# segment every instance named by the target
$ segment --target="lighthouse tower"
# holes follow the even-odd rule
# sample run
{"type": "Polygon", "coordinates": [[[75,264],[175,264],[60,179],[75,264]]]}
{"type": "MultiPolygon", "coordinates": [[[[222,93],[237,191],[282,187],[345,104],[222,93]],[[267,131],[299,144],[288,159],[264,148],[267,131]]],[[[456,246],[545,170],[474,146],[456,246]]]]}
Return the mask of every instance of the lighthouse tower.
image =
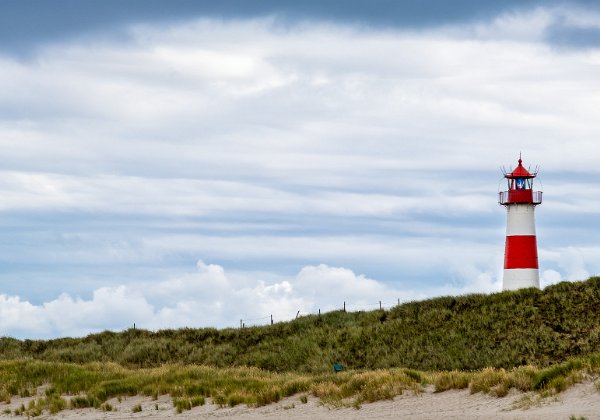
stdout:
{"type": "Polygon", "coordinates": [[[537,172],[531,173],[523,167],[521,158],[519,158],[517,167],[510,173],[503,173],[508,183],[508,191],[499,192],[499,203],[507,208],[507,223],[504,266],[503,290],[512,290],[533,287],[539,288],[538,258],[534,211],[536,206],[542,203],[542,191],[533,191],[533,179],[537,176],[537,172]]]}

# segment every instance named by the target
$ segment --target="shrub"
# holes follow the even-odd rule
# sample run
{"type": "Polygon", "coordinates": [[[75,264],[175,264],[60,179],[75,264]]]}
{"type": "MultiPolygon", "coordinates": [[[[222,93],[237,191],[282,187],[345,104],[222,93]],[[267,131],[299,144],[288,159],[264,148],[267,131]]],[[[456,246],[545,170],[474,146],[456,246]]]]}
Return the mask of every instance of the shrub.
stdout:
{"type": "Polygon", "coordinates": [[[75,396],[70,399],[70,408],[97,408],[102,404],[95,397],[89,396],[75,396]]]}
{"type": "Polygon", "coordinates": [[[204,396],[195,396],[191,398],[190,399],[190,403],[192,407],[201,406],[205,405],[205,401],[206,403],[204,396]]]}
{"type": "Polygon", "coordinates": [[[192,406],[190,400],[186,398],[177,398],[179,399],[174,399],[173,401],[174,409],[175,407],[177,413],[182,413],[182,412],[187,410],[191,410],[192,406]]]}
{"type": "Polygon", "coordinates": [[[470,383],[470,390],[471,394],[478,393],[478,392],[491,393],[497,396],[501,397],[506,395],[511,385],[510,378],[507,372],[503,369],[486,368],[481,371],[474,374],[470,383]]]}
{"type": "Polygon", "coordinates": [[[100,410],[108,412],[114,411],[112,410],[114,409],[112,405],[108,403],[104,403],[100,405],[100,410]]]}
{"type": "Polygon", "coordinates": [[[231,407],[244,403],[246,400],[245,396],[239,393],[233,393],[228,396],[227,400],[227,404],[231,407]]]}
{"type": "Polygon", "coordinates": [[[515,388],[522,392],[527,392],[533,389],[534,378],[536,374],[536,369],[531,366],[525,366],[514,369],[510,374],[511,378],[511,385],[515,388]]]}
{"type": "Polygon", "coordinates": [[[267,405],[271,403],[278,402],[282,397],[281,390],[275,386],[271,386],[267,388],[260,391],[256,397],[256,406],[262,406],[267,405]]]}
{"type": "Polygon", "coordinates": [[[452,389],[464,389],[469,387],[469,383],[472,376],[470,373],[457,371],[453,371],[445,372],[440,372],[433,375],[433,383],[435,388],[435,392],[441,392],[452,389]]]}
{"type": "Polygon", "coordinates": [[[318,383],[313,386],[312,391],[313,395],[319,398],[341,398],[342,395],[340,387],[331,381],[323,382],[318,383]]]}
{"type": "MultiPolygon", "coordinates": [[[[544,388],[551,387],[552,381],[565,375],[570,372],[570,367],[563,365],[559,365],[553,367],[542,370],[535,375],[533,382],[533,389],[540,390],[544,388]]],[[[555,382],[557,383],[561,381],[555,382]]]]}
{"type": "Polygon", "coordinates": [[[46,397],[46,404],[50,413],[55,414],[63,410],[68,406],[67,401],[63,398],[59,396],[54,394],[46,397]]]}
{"type": "MultiPolygon", "coordinates": [[[[222,394],[218,394],[213,397],[213,403],[222,408],[223,407],[225,407],[227,400],[226,396],[222,394]]],[[[191,405],[190,408],[191,410],[191,405]]]]}
{"type": "Polygon", "coordinates": [[[18,416],[23,414],[24,412],[25,414],[26,409],[24,405],[25,404],[21,404],[21,406],[15,409],[14,412],[15,416],[18,416]]]}
{"type": "Polygon", "coordinates": [[[419,372],[409,369],[404,369],[403,371],[407,376],[413,380],[418,383],[422,383],[425,381],[424,380],[423,376],[419,372]]]}

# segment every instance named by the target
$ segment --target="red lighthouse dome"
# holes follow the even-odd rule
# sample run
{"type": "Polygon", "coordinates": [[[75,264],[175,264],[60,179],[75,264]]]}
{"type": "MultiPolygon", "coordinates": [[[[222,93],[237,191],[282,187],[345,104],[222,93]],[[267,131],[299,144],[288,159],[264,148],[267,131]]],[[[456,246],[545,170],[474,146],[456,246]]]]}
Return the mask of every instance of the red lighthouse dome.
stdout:
{"type": "Polygon", "coordinates": [[[530,204],[537,205],[542,203],[542,192],[540,191],[533,192],[533,179],[537,176],[537,172],[531,173],[522,165],[522,159],[519,158],[517,167],[512,172],[503,174],[508,182],[508,190],[499,193],[499,203],[503,205],[518,204],[530,204]]]}

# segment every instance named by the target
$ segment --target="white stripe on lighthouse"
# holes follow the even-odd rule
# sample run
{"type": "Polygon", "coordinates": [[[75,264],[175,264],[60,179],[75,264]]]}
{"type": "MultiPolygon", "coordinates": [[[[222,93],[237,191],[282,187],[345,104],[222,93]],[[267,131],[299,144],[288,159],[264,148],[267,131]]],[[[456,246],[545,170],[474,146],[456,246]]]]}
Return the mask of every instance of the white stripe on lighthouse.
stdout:
{"type": "Polygon", "coordinates": [[[538,269],[504,269],[503,286],[503,290],[515,290],[523,288],[534,287],[539,288],[539,273],[538,269]]]}
{"type": "Polygon", "coordinates": [[[506,236],[536,236],[535,225],[535,219],[534,214],[535,206],[530,204],[513,204],[508,206],[507,207],[507,227],[506,236]]]}

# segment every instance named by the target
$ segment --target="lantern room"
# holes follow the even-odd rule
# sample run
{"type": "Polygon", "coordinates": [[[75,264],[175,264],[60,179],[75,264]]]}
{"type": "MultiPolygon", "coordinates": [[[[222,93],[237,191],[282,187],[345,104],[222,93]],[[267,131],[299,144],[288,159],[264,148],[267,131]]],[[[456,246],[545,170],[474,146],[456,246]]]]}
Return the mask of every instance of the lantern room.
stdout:
{"type": "Polygon", "coordinates": [[[506,191],[499,192],[499,202],[501,205],[522,204],[526,204],[537,205],[542,203],[542,191],[533,191],[533,179],[537,176],[537,172],[530,173],[522,164],[522,159],[519,157],[518,165],[513,171],[509,173],[505,171],[504,176],[507,180],[508,186],[508,190],[506,191]]]}

